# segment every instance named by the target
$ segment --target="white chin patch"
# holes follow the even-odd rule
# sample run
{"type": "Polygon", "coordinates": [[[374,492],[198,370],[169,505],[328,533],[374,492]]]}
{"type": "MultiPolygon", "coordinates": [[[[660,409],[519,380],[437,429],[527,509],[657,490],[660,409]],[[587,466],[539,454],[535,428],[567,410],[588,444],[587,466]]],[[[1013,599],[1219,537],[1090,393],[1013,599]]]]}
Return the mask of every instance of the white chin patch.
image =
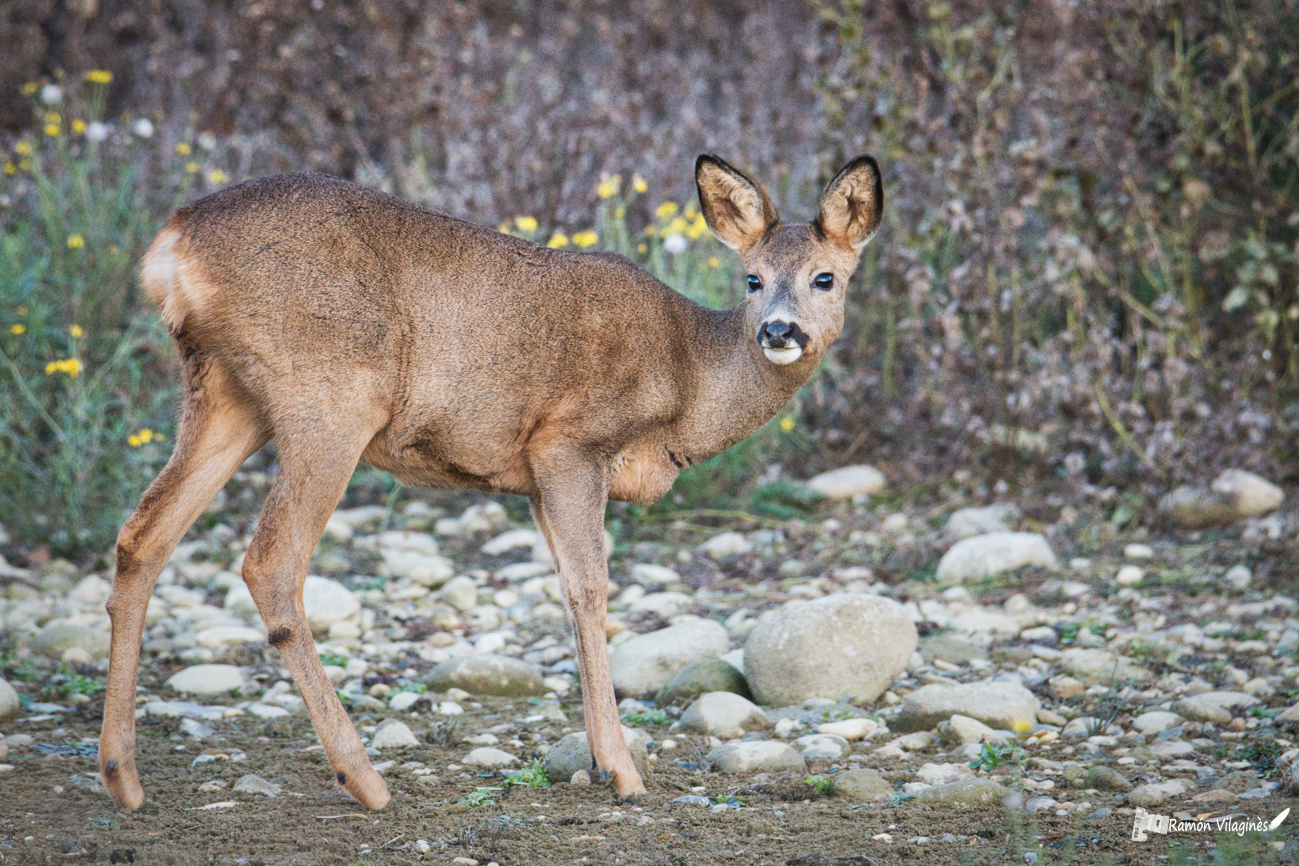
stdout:
{"type": "Polygon", "coordinates": [[[776,348],[764,347],[763,351],[768,360],[779,365],[786,365],[797,361],[803,353],[803,348],[796,345],[791,347],[781,348],[776,348]]]}

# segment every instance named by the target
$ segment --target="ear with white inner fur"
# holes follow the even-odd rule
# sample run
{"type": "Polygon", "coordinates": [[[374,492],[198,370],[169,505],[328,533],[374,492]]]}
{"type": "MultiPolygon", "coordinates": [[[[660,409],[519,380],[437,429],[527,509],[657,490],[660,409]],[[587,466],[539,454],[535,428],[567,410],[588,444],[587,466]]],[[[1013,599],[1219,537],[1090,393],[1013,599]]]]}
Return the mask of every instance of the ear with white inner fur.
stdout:
{"type": "Polygon", "coordinates": [[[880,225],[883,205],[882,179],[878,165],[873,157],[862,154],[847,164],[823,191],[819,200],[816,224],[827,237],[842,243],[855,250],[860,250],[871,240],[880,225]]]}
{"type": "Polygon", "coordinates": [[[778,219],[778,214],[762,187],[746,175],[716,156],[705,154],[697,158],[695,175],[703,215],[714,235],[726,246],[743,253],[759,240],[778,219]]]}

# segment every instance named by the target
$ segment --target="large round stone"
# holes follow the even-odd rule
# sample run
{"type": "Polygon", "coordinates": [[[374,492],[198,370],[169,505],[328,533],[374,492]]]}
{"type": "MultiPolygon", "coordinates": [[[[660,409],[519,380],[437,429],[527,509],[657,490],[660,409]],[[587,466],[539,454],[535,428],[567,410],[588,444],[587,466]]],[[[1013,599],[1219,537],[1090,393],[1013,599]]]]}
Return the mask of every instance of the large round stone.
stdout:
{"type": "Polygon", "coordinates": [[[685,704],[702,694],[713,692],[730,692],[750,699],[751,693],[743,674],[736,667],[716,656],[709,655],[693,660],[675,675],[656,695],[656,701],[661,707],[676,703],[685,704]]]}
{"type": "Polygon", "coordinates": [[[444,692],[453,687],[478,695],[513,696],[529,696],[545,694],[548,690],[543,681],[541,669],[535,664],[506,656],[480,653],[453,658],[434,667],[427,677],[427,684],[435,691],[444,692]]]}
{"type": "Polygon", "coordinates": [[[44,627],[35,635],[32,645],[33,649],[49,658],[60,659],[67,650],[74,648],[82,649],[95,658],[102,658],[108,655],[110,640],[110,634],[95,627],[64,622],[52,622],[44,627]]]}
{"type": "Polygon", "coordinates": [[[747,637],[744,654],[745,677],[758,704],[780,707],[798,704],[810,698],[851,699],[862,703],[875,700],[905,668],[917,646],[917,630],[902,606],[887,598],[866,594],[836,594],[813,600],[792,602],[759,618],[747,637]]]}
{"type": "Polygon", "coordinates": [[[744,697],[730,692],[711,692],[701,696],[688,707],[680,718],[680,725],[683,730],[714,736],[724,739],[739,737],[748,732],[766,730],[771,724],[763,711],[744,697]]]}
{"type": "Polygon", "coordinates": [[[333,623],[349,619],[360,612],[360,601],[354,593],[341,583],[327,578],[311,575],[305,579],[303,590],[303,603],[307,619],[312,630],[317,631],[327,630],[333,623]]]}
{"type": "Polygon", "coordinates": [[[214,696],[227,693],[242,686],[246,680],[240,667],[221,664],[199,664],[181,670],[172,675],[167,682],[168,686],[178,692],[206,696],[214,696]]]}
{"type": "MultiPolygon", "coordinates": [[[[548,780],[552,783],[568,782],[577,771],[594,771],[594,761],[588,745],[587,734],[583,732],[577,732],[566,736],[548,750],[543,760],[548,780]]],[[[622,733],[633,763],[642,775],[648,774],[648,754],[644,742],[636,731],[626,726],[622,726],[622,733]]]]}
{"type": "Polygon", "coordinates": [[[625,696],[639,697],[645,694],[656,692],[692,660],[707,655],[720,655],[729,649],[729,639],[725,628],[717,622],[701,619],[688,621],[629,639],[613,647],[610,653],[610,663],[613,682],[618,692],[625,696]]]}
{"type": "Polygon", "coordinates": [[[958,714],[973,718],[997,730],[1013,730],[1021,726],[1034,724],[1040,705],[1035,695],[1017,682],[987,680],[982,682],[954,685],[933,684],[924,686],[907,695],[900,712],[889,724],[890,729],[902,732],[927,731],[958,714]]]}
{"type": "Polygon", "coordinates": [[[0,677],[0,722],[5,722],[16,718],[21,710],[20,698],[17,693],[6,680],[0,677]]]}

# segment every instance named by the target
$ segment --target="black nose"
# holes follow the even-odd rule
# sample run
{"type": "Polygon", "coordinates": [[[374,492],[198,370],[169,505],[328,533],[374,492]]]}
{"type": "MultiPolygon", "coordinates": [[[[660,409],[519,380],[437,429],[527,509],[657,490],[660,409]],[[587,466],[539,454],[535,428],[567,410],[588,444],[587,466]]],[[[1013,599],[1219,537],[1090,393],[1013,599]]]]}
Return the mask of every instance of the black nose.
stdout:
{"type": "Polygon", "coordinates": [[[760,345],[776,349],[785,348],[793,344],[801,347],[806,345],[808,337],[796,323],[792,323],[781,320],[773,320],[763,323],[756,336],[760,345]]]}

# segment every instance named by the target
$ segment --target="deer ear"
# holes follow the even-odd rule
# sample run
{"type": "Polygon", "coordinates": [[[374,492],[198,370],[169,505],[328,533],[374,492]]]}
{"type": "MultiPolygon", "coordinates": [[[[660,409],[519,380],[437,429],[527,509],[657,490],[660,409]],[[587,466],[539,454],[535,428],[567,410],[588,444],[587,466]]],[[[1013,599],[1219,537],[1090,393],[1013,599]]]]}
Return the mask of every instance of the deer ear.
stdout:
{"type": "Polygon", "coordinates": [[[742,253],[754,245],[779,218],[776,211],[762,187],[746,175],[716,156],[705,154],[698,157],[695,175],[702,212],[713,234],[725,245],[742,253]]]}
{"type": "Polygon", "coordinates": [[[875,234],[881,222],[883,203],[882,177],[877,163],[872,156],[862,155],[849,162],[826,187],[820,196],[816,224],[827,237],[844,244],[855,250],[863,248],[875,234]]]}

